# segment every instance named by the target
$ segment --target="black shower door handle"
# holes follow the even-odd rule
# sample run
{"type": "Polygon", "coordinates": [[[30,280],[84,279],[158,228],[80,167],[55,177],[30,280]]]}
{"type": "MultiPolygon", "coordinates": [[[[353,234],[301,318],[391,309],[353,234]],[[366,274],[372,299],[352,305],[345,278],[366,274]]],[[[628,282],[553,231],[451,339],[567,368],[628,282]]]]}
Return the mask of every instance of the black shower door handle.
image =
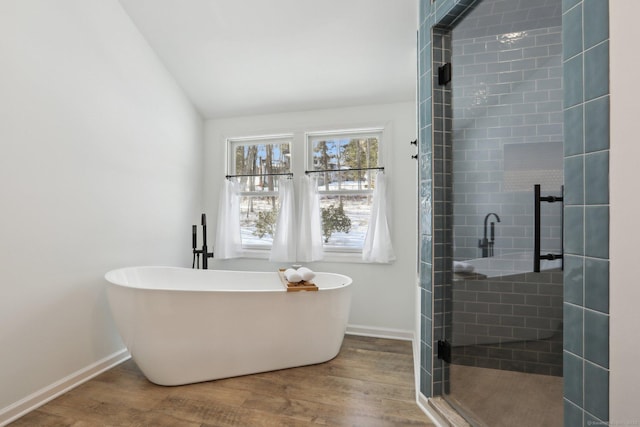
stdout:
{"type": "MultiPolygon", "coordinates": [[[[540,184],[534,184],[534,251],[533,272],[540,272],[540,259],[550,260],[561,259],[562,261],[562,269],[564,265],[563,254],[551,254],[541,255],[541,211],[540,207],[542,202],[554,203],[555,202],[563,202],[563,196],[564,186],[561,187],[562,196],[541,196],[541,188],[540,184]]],[[[562,251],[563,253],[564,228],[562,223],[562,251]]]]}

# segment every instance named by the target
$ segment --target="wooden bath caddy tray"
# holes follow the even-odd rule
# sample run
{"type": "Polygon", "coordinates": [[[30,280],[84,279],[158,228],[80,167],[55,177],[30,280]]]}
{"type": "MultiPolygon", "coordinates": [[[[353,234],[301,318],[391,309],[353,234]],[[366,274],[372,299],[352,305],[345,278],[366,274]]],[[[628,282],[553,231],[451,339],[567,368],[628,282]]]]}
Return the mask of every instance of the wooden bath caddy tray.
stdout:
{"type": "Polygon", "coordinates": [[[304,291],[318,291],[318,287],[314,284],[310,282],[306,281],[302,281],[297,283],[288,282],[285,277],[284,274],[285,269],[279,269],[278,272],[280,278],[283,284],[285,285],[287,292],[304,291]]]}

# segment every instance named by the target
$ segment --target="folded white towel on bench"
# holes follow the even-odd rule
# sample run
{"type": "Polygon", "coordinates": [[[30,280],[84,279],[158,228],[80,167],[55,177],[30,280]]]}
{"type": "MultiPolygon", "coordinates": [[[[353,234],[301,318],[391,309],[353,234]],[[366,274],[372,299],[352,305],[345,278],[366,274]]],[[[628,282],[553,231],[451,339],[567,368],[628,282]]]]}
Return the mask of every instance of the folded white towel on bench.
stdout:
{"type": "Polygon", "coordinates": [[[475,268],[472,264],[462,261],[454,261],[453,264],[453,269],[454,273],[470,273],[474,272],[475,268]]]}
{"type": "Polygon", "coordinates": [[[302,280],[306,281],[310,281],[315,277],[315,273],[311,270],[305,267],[301,267],[297,269],[297,273],[301,276],[302,280]]]}
{"type": "Polygon", "coordinates": [[[292,268],[289,268],[285,270],[284,275],[287,281],[291,283],[297,283],[303,280],[301,276],[297,271],[292,268]]]}
{"type": "Polygon", "coordinates": [[[297,283],[303,281],[311,281],[315,277],[315,273],[309,269],[305,267],[301,267],[297,269],[289,268],[284,271],[284,275],[287,281],[291,283],[297,283]]]}

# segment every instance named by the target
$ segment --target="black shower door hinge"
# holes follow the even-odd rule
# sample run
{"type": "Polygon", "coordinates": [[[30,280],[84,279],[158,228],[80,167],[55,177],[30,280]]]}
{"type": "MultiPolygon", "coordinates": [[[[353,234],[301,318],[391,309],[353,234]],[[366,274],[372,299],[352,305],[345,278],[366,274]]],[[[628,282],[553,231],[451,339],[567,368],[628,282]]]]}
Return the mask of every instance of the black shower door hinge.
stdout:
{"type": "Polygon", "coordinates": [[[439,340],[438,342],[437,353],[437,358],[443,360],[448,363],[451,363],[451,345],[448,341],[444,340],[439,340]]]}
{"type": "Polygon", "coordinates": [[[438,84],[441,85],[445,85],[451,81],[452,77],[452,67],[451,63],[445,63],[445,64],[439,67],[438,68],[438,84]]]}

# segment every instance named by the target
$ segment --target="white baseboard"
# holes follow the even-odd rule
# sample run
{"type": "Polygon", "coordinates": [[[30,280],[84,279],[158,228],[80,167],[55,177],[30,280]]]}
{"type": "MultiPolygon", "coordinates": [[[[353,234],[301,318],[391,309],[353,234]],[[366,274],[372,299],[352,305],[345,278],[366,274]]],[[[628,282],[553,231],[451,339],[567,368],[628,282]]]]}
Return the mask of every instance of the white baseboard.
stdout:
{"type": "Polygon", "coordinates": [[[414,341],[414,331],[386,328],[372,327],[360,325],[347,325],[346,331],[345,333],[349,335],[365,336],[409,341],[414,341]]]}
{"type": "Polygon", "coordinates": [[[5,426],[31,411],[32,411],[70,390],[130,358],[130,355],[125,348],[67,376],[0,410],[0,427],[5,426]]]}
{"type": "Polygon", "coordinates": [[[418,396],[420,393],[421,356],[421,339],[422,335],[421,328],[421,289],[419,276],[416,279],[415,295],[414,299],[415,303],[415,308],[414,312],[415,316],[414,322],[415,338],[413,341],[414,373],[415,380],[414,384],[416,393],[416,401],[418,400],[418,396]]]}

